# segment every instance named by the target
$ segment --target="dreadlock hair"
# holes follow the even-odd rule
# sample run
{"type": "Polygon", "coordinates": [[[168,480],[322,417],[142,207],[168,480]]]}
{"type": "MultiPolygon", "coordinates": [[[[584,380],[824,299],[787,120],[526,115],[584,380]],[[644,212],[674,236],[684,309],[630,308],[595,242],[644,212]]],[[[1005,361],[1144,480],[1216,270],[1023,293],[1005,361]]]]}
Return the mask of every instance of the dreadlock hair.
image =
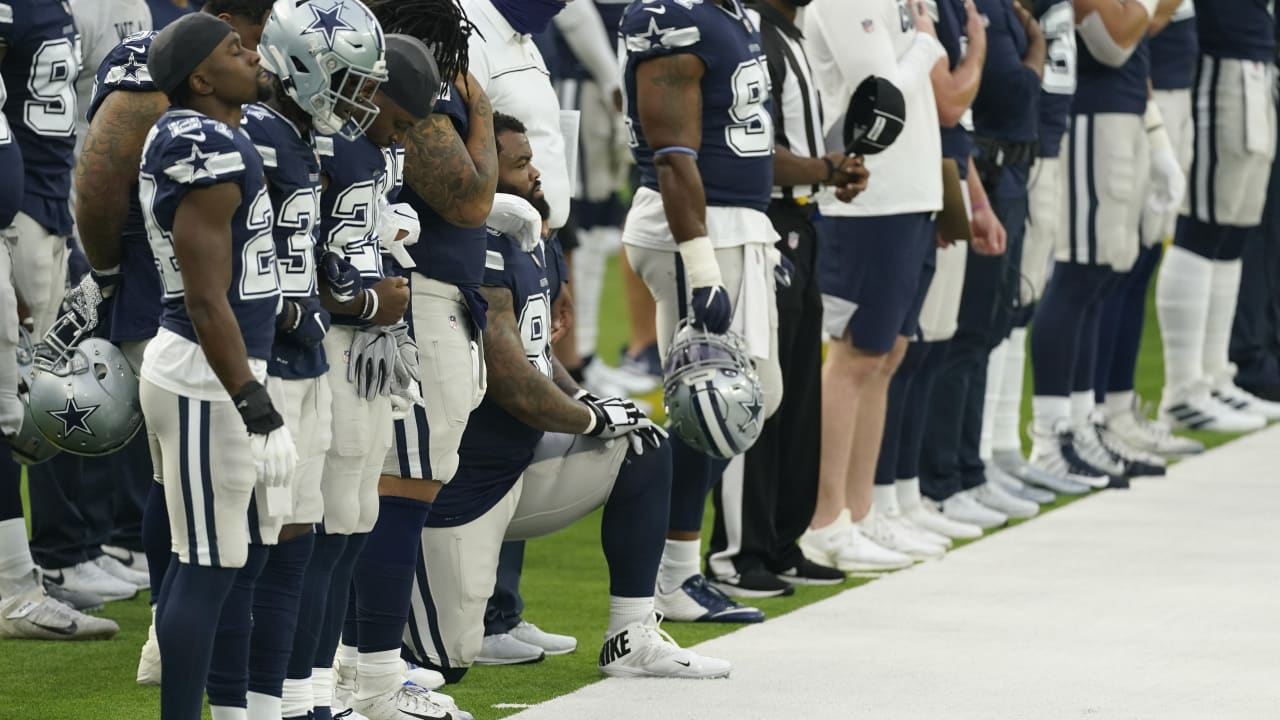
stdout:
{"type": "Polygon", "coordinates": [[[273,0],[207,0],[202,8],[203,12],[215,15],[223,14],[242,17],[251,20],[255,23],[264,23],[273,6],[273,0]]]}
{"type": "Polygon", "coordinates": [[[458,76],[466,73],[469,65],[468,41],[476,26],[467,17],[458,0],[366,0],[366,4],[381,24],[385,33],[397,33],[409,35],[422,41],[433,50],[443,83],[451,83],[458,76]]]}

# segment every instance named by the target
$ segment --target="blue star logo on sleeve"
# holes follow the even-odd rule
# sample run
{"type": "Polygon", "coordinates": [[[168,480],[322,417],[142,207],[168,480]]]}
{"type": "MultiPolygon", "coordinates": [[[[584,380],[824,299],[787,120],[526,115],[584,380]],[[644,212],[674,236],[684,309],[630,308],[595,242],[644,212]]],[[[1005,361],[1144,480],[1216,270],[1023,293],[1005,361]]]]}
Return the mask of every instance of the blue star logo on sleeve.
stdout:
{"type": "Polygon", "coordinates": [[[672,30],[670,28],[664,29],[658,26],[656,18],[651,18],[647,33],[644,37],[648,40],[651,48],[662,47],[665,43],[664,37],[672,30]]]}
{"type": "MultiPolygon", "coordinates": [[[[191,155],[186,159],[177,163],[185,166],[190,169],[192,181],[200,178],[213,175],[208,169],[209,158],[215,153],[202,153],[198,147],[193,145],[191,155]]],[[[203,139],[203,132],[201,139],[203,139]]]]}
{"type": "Polygon", "coordinates": [[[308,5],[314,16],[313,22],[304,29],[302,34],[320,33],[324,35],[327,46],[332,49],[338,31],[343,30],[355,31],[354,27],[341,18],[340,14],[344,6],[339,3],[327,10],[318,8],[315,4],[308,5]]]}
{"type": "Polygon", "coordinates": [[[90,436],[96,435],[87,424],[87,419],[101,406],[93,405],[82,407],[78,406],[74,398],[67,398],[64,409],[59,411],[46,411],[49,415],[60,421],[63,425],[62,438],[69,438],[75,431],[80,431],[90,436]]]}
{"type": "Polygon", "coordinates": [[[135,83],[139,82],[139,73],[147,70],[147,66],[136,61],[135,55],[131,52],[127,63],[122,66],[124,79],[130,80],[135,83]]]}

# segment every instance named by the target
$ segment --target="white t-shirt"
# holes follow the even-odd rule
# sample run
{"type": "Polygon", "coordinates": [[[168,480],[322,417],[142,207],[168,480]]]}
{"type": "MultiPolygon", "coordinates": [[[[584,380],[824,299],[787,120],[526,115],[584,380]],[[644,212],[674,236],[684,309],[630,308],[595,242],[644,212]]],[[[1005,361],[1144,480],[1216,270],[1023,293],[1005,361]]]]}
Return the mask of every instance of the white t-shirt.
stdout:
{"type": "Polygon", "coordinates": [[[941,147],[939,124],[930,73],[937,61],[947,55],[937,39],[916,31],[907,0],[816,0],[807,8],[804,25],[813,71],[826,110],[824,131],[828,137],[839,137],[849,99],[860,82],[871,74],[887,79],[903,91],[906,107],[906,121],[903,131],[888,150],[865,158],[871,175],[868,188],[851,203],[838,202],[829,189],[820,196],[822,214],[829,216],[883,216],[936,211],[942,208],[941,147]]]}
{"type": "Polygon", "coordinates": [[[112,49],[126,37],[135,33],[152,29],[151,13],[146,0],[70,0],[73,15],[81,37],[83,66],[76,82],[76,93],[78,105],[76,152],[78,156],[88,126],[86,117],[92,98],[99,66],[112,49]]]}
{"type": "Polygon", "coordinates": [[[561,107],[544,60],[530,36],[518,33],[489,0],[465,0],[464,6],[470,20],[476,24],[478,32],[473,32],[470,39],[470,70],[489,98],[494,109],[519,120],[525,125],[533,153],[533,164],[540,170],[543,190],[551,211],[549,222],[552,228],[562,228],[567,222],[572,192],[567,163],[565,138],[561,128],[561,107]]]}

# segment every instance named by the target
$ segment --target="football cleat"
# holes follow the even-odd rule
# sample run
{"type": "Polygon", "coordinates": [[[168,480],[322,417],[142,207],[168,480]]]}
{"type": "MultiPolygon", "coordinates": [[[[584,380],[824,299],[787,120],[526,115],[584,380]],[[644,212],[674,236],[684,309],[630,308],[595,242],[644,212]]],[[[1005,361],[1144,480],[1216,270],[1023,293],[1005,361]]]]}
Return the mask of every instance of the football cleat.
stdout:
{"type": "Polygon", "coordinates": [[[113,556],[107,554],[103,554],[91,561],[108,574],[132,585],[139,590],[144,590],[150,588],[150,577],[148,573],[139,571],[126,566],[113,556]]]}
{"type": "Polygon", "coordinates": [[[518,640],[542,649],[548,655],[561,655],[570,653],[576,650],[578,644],[576,638],[566,635],[547,633],[531,623],[522,620],[519,624],[510,630],[509,634],[518,640]]]}
{"type": "Polygon", "coordinates": [[[707,679],[728,677],[733,667],[728,661],[700,655],[688,649],[683,649],[660,626],[660,617],[655,613],[643,621],[631,624],[613,634],[607,634],[599,655],[598,668],[603,675],[615,677],[653,677],[707,679]]]}
{"type": "Polygon", "coordinates": [[[93,562],[87,561],[79,564],[56,570],[44,570],[44,576],[47,581],[72,591],[85,592],[100,596],[107,601],[127,600],[137,596],[138,590],[135,585],[113,576],[93,562]]]}
{"type": "Polygon", "coordinates": [[[1236,385],[1233,380],[1228,379],[1215,384],[1211,391],[1211,396],[1234,409],[1243,412],[1260,415],[1267,420],[1273,420],[1280,419],[1280,403],[1264,400],[1247,392],[1236,385]]]}
{"type": "Polygon", "coordinates": [[[1166,475],[1166,462],[1163,457],[1145,452],[1128,444],[1120,435],[1111,432],[1107,425],[1099,419],[1095,424],[1097,436],[1104,450],[1117,462],[1123,465],[1124,469],[1123,475],[1129,477],[1157,477],[1166,475]]]}
{"type": "Polygon", "coordinates": [[[997,483],[989,480],[969,491],[974,500],[988,508],[992,509],[1012,519],[1025,519],[1033,517],[1038,514],[1040,508],[1037,503],[1017,497],[1007,492],[997,483]]]}
{"type": "Polygon", "coordinates": [[[1085,423],[1073,426],[1070,435],[1069,445],[1064,448],[1064,453],[1074,451],[1081,461],[1105,475],[1110,476],[1125,476],[1125,468],[1123,463],[1115,459],[1102,444],[1097,427],[1090,420],[1085,423]]]}
{"type": "Polygon", "coordinates": [[[1109,433],[1120,438],[1129,446],[1165,458],[1175,458],[1204,452],[1204,445],[1198,441],[1172,434],[1170,426],[1164,422],[1149,419],[1143,407],[1135,399],[1135,404],[1125,411],[1112,414],[1105,419],[1106,428],[1109,433]]]}
{"type": "MultiPolygon", "coordinates": [[[[1062,420],[1052,432],[1042,432],[1032,425],[1030,432],[1033,442],[1031,464],[1050,474],[1085,486],[1085,493],[1090,488],[1104,488],[1108,483],[1106,475],[1083,462],[1071,447],[1073,436],[1068,422],[1062,420]]],[[[1055,489],[1046,485],[1050,490],[1055,489]]]]}
{"type": "Polygon", "coordinates": [[[967,491],[963,491],[954,494],[941,502],[940,507],[943,516],[953,521],[976,526],[985,530],[989,530],[1003,526],[1008,523],[1009,517],[1003,513],[980,503],[967,491]]]}
{"type": "Polygon", "coordinates": [[[425,689],[435,691],[446,684],[446,680],[442,674],[435,670],[419,666],[407,660],[405,662],[405,677],[407,681],[425,689]]]}
{"type": "Polygon", "coordinates": [[[667,620],[683,622],[756,623],[765,620],[765,614],[756,608],[748,607],[736,602],[708,582],[704,575],[699,574],[690,577],[678,588],[670,592],[658,592],[655,596],[655,607],[667,620]]]}
{"type": "Polygon", "coordinates": [[[48,640],[86,640],[111,639],[120,629],[114,621],[83,614],[47,595],[37,581],[32,589],[0,601],[0,638],[48,640]]]}
{"type": "Polygon", "coordinates": [[[509,665],[526,664],[539,662],[545,658],[546,654],[542,648],[518,639],[508,632],[498,634],[488,634],[483,637],[480,651],[473,663],[479,665],[509,665]]]}
{"type": "Polygon", "coordinates": [[[1056,495],[1047,490],[1029,485],[1002,469],[992,461],[987,461],[984,473],[987,483],[994,483],[1006,493],[1015,497],[1033,502],[1039,505],[1051,503],[1056,500],[1056,495]]]}
{"type": "Polygon", "coordinates": [[[50,581],[41,574],[41,583],[48,595],[58,601],[80,612],[97,612],[103,608],[105,601],[102,597],[91,593],[69,590],[50,581]]]}
{"type": "Polygon", "coordinates": [[[407,683],[391,690],[368,698],[353,697],[350,708],[371,720],[456,720],[450,710],[434,701],[430,692],[411,683],[407,683]]]}
{"type": "Polygon", "coordinates": [[[996,465],[1007,473],[1034,488],[1041,488],[1058,495],[1080,495],[1088,493],[1092,489],[1089,485],[1069,478],[1064,464],[1061,470],[1054,470],[1054,466],[1037,464],[1024,458],[1018,450],[994,451],[993,460],[996,465]]]}
{"type": "Polygon", "coordinates": [[[106,545],[100,546],[103,552],[117,560],[121,565],[134,571],[140,572],[145,574],[149,573],[149,566],[145,554],[141,552],[131,551],[121,547],[106,545]]]}
{"type": "Polygon", "coordinates": [[[1207,386],[1196,384],[1190,388],[1179,390],[1167,389],[1161,401],[1159,413],[1161,419],[1172,427],[1193,430],[1202,430],[1226,433],[1237,433],[1252,432],[1266,426],[1266,419],[1260,415],[1239,410],[1214,397],[1207,386]]]}
{"type": "Polygon", "coordinates": [[[136,674],[136,683],[140,685],[157,686],[161,685],[161,664],[160,651],[155,626],[155,607],[152,606],[152,618],[147,631],[147,638],[142,647],[136,674]]]}

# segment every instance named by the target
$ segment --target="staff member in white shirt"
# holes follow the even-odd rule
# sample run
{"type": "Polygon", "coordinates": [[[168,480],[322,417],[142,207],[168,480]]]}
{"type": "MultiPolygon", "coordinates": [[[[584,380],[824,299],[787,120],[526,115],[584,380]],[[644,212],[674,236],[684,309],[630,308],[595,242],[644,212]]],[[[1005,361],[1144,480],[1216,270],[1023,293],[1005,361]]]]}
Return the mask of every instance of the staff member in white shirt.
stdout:
{"type": "MultiPolygon", "coordinates": [[[[553,232],[566,224],[570,210],[571,188],[567,162],[565,137],[561,129],[561,108],[545,62],[530,36],[544,31],[569,0],[464,0],[463,7],[478,31],[470,35],[470,71],[489,98],[495,110],[522,120],[541,174],[543,192],[552,212],[547,223],[553,232]]],[[[519,594],[519,580],[523,560],[524,542],[504,543],[494,593],[486,612],[486,635],[476,664],[510,664],[535,661],[547,654],[554,655],[572,652],[578,643],[572,637],[547,633],[522,619],[523,601],[519,594]]]]}

